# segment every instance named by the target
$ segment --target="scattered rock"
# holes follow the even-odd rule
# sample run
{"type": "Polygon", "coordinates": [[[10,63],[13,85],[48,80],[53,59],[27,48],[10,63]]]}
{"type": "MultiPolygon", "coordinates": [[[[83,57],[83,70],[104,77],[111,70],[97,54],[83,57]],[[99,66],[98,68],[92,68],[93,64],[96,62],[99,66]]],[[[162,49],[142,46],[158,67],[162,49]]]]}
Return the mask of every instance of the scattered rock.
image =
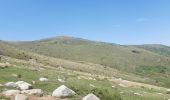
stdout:
{"type": "Polygon", "coordinates": [[[123,87],[127,87],[127,86],[123,84],[119,84],[119,86],[123,87]]]}
{"type": "Polygon", "coordinates": [[[112,88],[115,88],[115,86],[112,86],[112,88]]]}
{"type": "Polygon", "coordinates": [[[18,85],[14,82],[9,82],[4,85],[7,87],[11,87],[16,88],[17,86],[18,85]]]}
{"type": "Polygon", "coordinates": [[[100,100],[98,97],[93,94],[89,94],[82,99],[84,100],[100,100]]]}
{"type": "Polygon", "coordinates": [[[124,92],[120,92],[120,94],[124,94],[124,92]]]}
{"type": "Polygon", "coordinates": [[[80,80],[82,78],[78,76],[77,79],[80,80]]]}
{"type": "Polygon", "coordinates": [[[28,100],[28,96],[27,96],[23,94],[18,94],[15,96],[15,100],[28,100]]]}
{"type": "Polygon", "coordinates": [[[32,80],[32,84],[35,84],[37,82],[33,81],[32,80]]]}
{"type": "Polygon", "coordinates": [[[11,64],[7,62],[5,63],[0,63],[0,68],[3,68],[1,69],[6,68],[11,66],[11,64]]]}
{"type": "Polygon", "coordinates": [[[170,89],[167,89],[166,92],[168,94],[170,94],[170,89]]]}
{"type": "Polygon", "coordinates": [[[41,82],[45,82],[49,81],[48,78],[43,77],[39,79],[41,82]]]}
{"type": "Polygon", "coordinates": [[[64,83],[66,81],[63,79],[58,79],[59,82],[64,83]]]}
{"type": "Polygon", "coordinates": [[[95,88],[96,86],[92,84],[89,84],[89,86],[95,88]]]}
{"type": "Polygon", "coordinates": [[[75,95],[76,93],[72,90],[63,85],[59,87],[52,93],[53,98],[54,97],[59,97],[59,98],[63,97],[67,97],[75,95]]]}
{"type": "Polygon", "coordinates": [[[164,95],[161,93],[156,93],[159,95],[164,95]]]}
{"type": "Polygon", "coordinates": [[[20,93],[20,91],[18,90],[6,90],[8,91],[4,91],[3,94],[6,96],[14,96],[20,93]]]}
{"type": "Polygon", "coordinates": [[[15,83],[18,85],[18,86],[20,90],[26,90],[34,88],[32,86],[32,85],[26,82],[22,81],[19,81],[15,83]]]}
{"type": "Polygon", "coordinates": [[[38,96],[41,96],[39,97],[43,96],[43,91],[40,89],[30,89],[32,90],[27,90],[21,91],[21,93],[26,94],[38,96]]]}
{"type": "Polygon", "coordinates": [[[134,93],[134,95],[142,96],[142,94],[138,93],[134,93]]]}

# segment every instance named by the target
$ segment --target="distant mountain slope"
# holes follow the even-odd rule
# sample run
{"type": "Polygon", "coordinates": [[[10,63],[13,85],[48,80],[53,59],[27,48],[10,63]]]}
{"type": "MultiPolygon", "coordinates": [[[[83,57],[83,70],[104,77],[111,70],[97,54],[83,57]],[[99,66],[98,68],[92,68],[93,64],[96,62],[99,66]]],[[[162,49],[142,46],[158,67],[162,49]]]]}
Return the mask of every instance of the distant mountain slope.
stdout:
{"type": "Polygon", "coordinates": [[[7,42],[1,41],[0,42],[0,55],[8,56],[11,57],[19,59],[27,60],[31,58],[32,57],[28,55],[25,51],[21,50],[18,48],[17,48],[12,44],[7,42]]]}
{"type": "Polygon", "coordinates": [[[135,46],[146,50],[148,50],[155,53],[166,56],[170,57],[170,47],[162,45],[155,44],[151,45],[141,45],[135,46]]]}
{"type": "Polygon", "coordinates": [[[114,68],[121,69],[119,70],[131,71],[135,70],[136,67],[142,65],[169,65],[170,59],[167,57],[162,56],[153,52],[139,48],[140,47],[128,46],[123,46],[115,44],[100,42],[91,41],[83,39],[70,37],[66,37],[60,36],[61,37],[57,37],[45,39],[37,41],[27,42],[21,42],[15,43],[16,46],[20,48],[34,52],[45,55],[64,59],[73,60],[79,62],[90,62],[107,66],[114,68]]]}

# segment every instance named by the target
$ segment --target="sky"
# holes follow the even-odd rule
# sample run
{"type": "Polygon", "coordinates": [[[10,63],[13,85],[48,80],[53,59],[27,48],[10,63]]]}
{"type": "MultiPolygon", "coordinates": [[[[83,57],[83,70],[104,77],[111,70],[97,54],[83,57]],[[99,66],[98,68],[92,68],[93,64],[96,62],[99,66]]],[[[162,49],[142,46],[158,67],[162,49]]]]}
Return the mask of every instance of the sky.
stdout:
{"type": "Polygon", "coordinates": [[[83,38],[91,40],[101,41],[122,44],[159,44],[170,45],[170,0],[0,0],[0,40],[17,41],[21,41],[25,40],[27,41],[40,39],[49,37],[58,36],[70,36],[83,38]]]}

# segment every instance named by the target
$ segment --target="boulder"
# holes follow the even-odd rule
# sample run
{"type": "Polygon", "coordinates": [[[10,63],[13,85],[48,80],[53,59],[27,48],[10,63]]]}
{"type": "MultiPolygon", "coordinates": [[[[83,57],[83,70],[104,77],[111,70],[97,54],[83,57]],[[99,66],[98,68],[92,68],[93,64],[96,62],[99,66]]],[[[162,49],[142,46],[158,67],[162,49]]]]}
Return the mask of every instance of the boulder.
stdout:
{"type": "Polygon", "coordinates": [[[26,94],[38,96],[43,96],[43,91],[40,89],[32,89],[30,90],[25,90],[21,91],[22,94],[26,94]]]}
{"type": "Polygon", "coordinates": [[[32,85],[26,82],[22,81],[19,81],[14,84],[17,84],[20,90],[26,90],[34,88],[32,86],[32,85]]]}
{"type": "Polygon", "coordinates": [[[0,68],[6,68],[11,66],[11,64],[7,62],[5,63],[0,63],[0,68]]]}
{"type": "Polygon", "coordinates": [[[7,67],[4,63],[0,63],[0,68],[2,68],[2,69],[7,67]]]}
{"type": "Polygon", "coordinates": [[[59,87],[54,91],[53,90],[52,96],[54,97],[58,97],[59,98],[72,96],[76,94],[73,90],[70,89],[63,85],[59,87]]]}
{"type": "Polygon", "coordinates": [[[98,97],[93,94],[89,94],[82,99],[84,100],[100,100],[98,97]]]}
{"type": "Polygon", "coordinates": [[[48,78],[43,77],[39,79],[41,82],[45,82],[49,81],[48,78]]]}
{"type": "Polygon", "coordinates": [[[27,96],[23,94],[18,94],[15,96],[15,100],[28,100],[28,96],[27,96]]]}
{"type": "Polygon", "coordinates": [[[7,87],[13,87],[13,88],[17,87],[17,84],[14,82],[9,82],[4,85],[7,87]]]}
{"type": "Polygon", "coordinates": [[[20,93],[20,91],[18,90],[6,90],[8,91],[4,91],[3,94],[6,96],[14,96],[20,93]]]}

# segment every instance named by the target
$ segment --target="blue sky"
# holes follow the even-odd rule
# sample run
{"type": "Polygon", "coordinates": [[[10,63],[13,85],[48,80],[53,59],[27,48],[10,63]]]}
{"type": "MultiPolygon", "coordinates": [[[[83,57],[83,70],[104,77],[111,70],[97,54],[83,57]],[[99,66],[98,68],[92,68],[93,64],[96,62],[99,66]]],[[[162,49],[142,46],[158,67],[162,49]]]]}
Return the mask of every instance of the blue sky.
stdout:
{"type": "Polygon", "coordinates": [[[0,39],[5,40],[34,40],[49,37],[63,35],[85,38],[87,39],[101,41],[123,44],[161,44],[170,45],[170,0],[0,0],[0,39]]]}

